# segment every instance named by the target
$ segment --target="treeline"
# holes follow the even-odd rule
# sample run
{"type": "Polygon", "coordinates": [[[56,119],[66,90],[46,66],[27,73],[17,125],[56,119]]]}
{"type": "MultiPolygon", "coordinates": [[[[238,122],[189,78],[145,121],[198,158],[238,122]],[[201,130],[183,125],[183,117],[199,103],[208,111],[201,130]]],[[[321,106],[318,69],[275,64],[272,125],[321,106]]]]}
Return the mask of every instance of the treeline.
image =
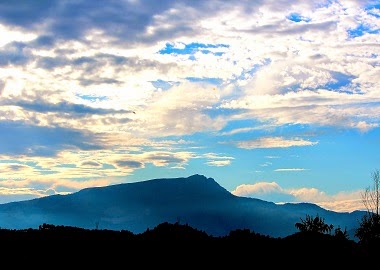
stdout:
{"type": "MultiPolygon", "coordinates": [[[[27,244],[40,244],[52,247],[70,244],[78,245],[97,246],[100,250],[106,246],[122,245],[125,247],[132,246],[136,248],[144,246],[148,247],[167,246],[182,248],[195,245],[197,249],[207,247],[220,250],[225,249],[230,250],[247,248],[252,255],[259,256],[271,254],[294,256],[305,258],[315,258],[323,256],[323,258],[345,258],[350,260],[365,259],[372,257],[372,246],[351,240],[341,234],[336,234],[312,230],[303,230],[283,238],[277,238],[260,234],[248,229],[239,229],[231,230],[229,234],[224,236],[214,236],[185,224],[163,222],[152,229],[148,229],[142,233],[136,234],[126,230],[117,231],[104,229],[85,229],[76,227],[47,224],[40,225],[38,229],[26,229],[20,230],[0,229],[0,243],[27,244]]],[[[313,221],[317,218],[310,218],[303,221],[313,221]]]]}

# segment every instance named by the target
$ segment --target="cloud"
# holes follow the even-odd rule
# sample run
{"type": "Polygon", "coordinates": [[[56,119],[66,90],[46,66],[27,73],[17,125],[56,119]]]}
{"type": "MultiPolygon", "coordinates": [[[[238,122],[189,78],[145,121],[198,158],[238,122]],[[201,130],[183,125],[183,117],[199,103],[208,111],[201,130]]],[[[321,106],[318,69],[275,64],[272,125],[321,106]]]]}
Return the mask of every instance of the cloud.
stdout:
{"type": "Polygon", "coordinates": [[[281,187],[275,182],[258,182],[260,183],[250,184],[245,184],[239,185],[236,189],[232,191],[233,194],[239,196],[250,196],[253,194],[258,194],[256,193],[262,194],[276,192],[283,192],[281,187]]]}
{"type": "Polygon", "coordinates": [[[318,31],[333,31],[336,27],[336,22],[332,21],[328,21],[315,23],[299,24],[296,25],[292,24],[286,24],[284,20],[279,21],[275,21],[273,24],[269,24],[256,26],[250,29],[238,30],[240,32],[255,34],[265,34],[274,35],[272,34],[280,35],[289,36],[287,35],[301,34],[309,32],[318,31]]]}
{"type": "Polygon", "coordinates": [[[247,133],[251,131],[266,129],[269,129],[274,127],[275,126],[267,125],[263,125],[259,126],[253,127],[240,128],[234,129],[230,131],[222,132],[219,134],[223,136],[228,136],[237,134],[242,133],[247,133]]]}
{"type": "Polygon", "coordinates": [[[289,172],[287,171],[291,172],[296,171],[294,172],[301,171],[305,171],[309,169],[301,168],[279,168],[281,169],[276,169],[273,171],[278,172],[289,172]]]}
{"type": "Polygon", "coordinates": [[[357,123],[353,124],[353,126],[357,128],[363,132],[366,132],[374,128],[380,127],[378,123],[368,123],[364,121],[360,121],[357,123]]]}
{"type": "Polygon", "coordinates": [[[259,166],[263,167],[267,167],[273,164],[272,162],[266,162],[259,165],[259,166]]]}
{"type": "Polygon", "coordinates": [[[106,109],[90,107],[83,104],[74,104],[64,101],[54,104],[49,103],[42,101],[34,100],[33,102],[29,101],[22,101],[21,100],[14,102],[3,102],[3,104],[8,105],[18,106],[23,108],[23,109],[37,112],[42,113],[52,112],[64,114],[69,114],[71,117],[73,114],[84,115],[90,114],[93,115],[116,114],[131,113],[134,111],[126,110],[122,110],[106,109]]]}
{"type": "Polygon", "coordinates": [[[48,195],[52,195],[52,194],[51,190],[47,191],[43,190],[38,190],[34,188],[8,188],[0,187],[0,204],[7,203],[15,201],[20,201],[43,197],[48,195]]]}
{"type": "Polygon", "coordinates": [[[240,141],[235,144],[240,148],[248,149],[263,148],[284,148],[298,146],[311,146],[316,144],[319,142],[314,142],[306,140],[299,138],[286,139],[282,137],[265,137],[254,140],[240,141]]]}
{"type": "Polygon", "coordinates": [[[137,1],[114,2],[102,7],[91,1],[81,1],[73,3],[69,2],[62,3],[57,1],[42,1],[34,5],[25,4],[21,10],[17,5],[5,3],[1,4],[4,11],[0,19],[3,23],[29,29],[36,32],[40,30],[41,32],[50,34],[54,33],[57,39],[85,39],[85,37],[94,35],[101,37],[106,33],[116,41],[129,40],[126,45],[134,44],[143,42],[148,43],[155,43],[160,40],[165,40],[182,35],[191,35],[197,32],[197,28],[194,25],[193,21],[210,16],[208,11],[217,11],[222,9],[227,5],[217,1],[214,5],[208,5],[201,2],[196,2],[178,1],[174,4],[170,1],[162,1],[159,3],[150,3],[146,5],[137,1]],[[122,24],[124,27],[117,27],[122,24]],[[124,14],[128,14],[127,18],[124,14]]]}
{"type": "Polygon", "coordinates": [[[21,123],[13,122],[0,122],[0,128],[2,131],[0,134],[0,141],[2,141],[0,148],[1,154],[35,156],[55,156],[60,151],[66,149],[74,149],[91,150],[102,149],[103,147],[96,142],[96,140],[92,134],[86,134],[85,132],[78,130],[55,127],[42,127],[26,125],[21,123]]]}
{"type": "Polygon", "coordinates": [[[214,166],[219,167],[227,166],[231,164],[231,160],[210,160],[209,162],[208,160],[206,164],[210,166],[214,166]]]}
{"type": "Polygon", "coordinates": [[[143,168],[144,166],[145,165],[141,162],[130,160],[119,160],[114,163],[119,167],[133,169],[143,168]]]}
{"type": "Polygon", "coordinates": [[[28,175],[35,173],[33,167],[21,163],[11,162],[7,162],[9,163],[3,162],[5,163],[0,163],[0,180],[4,181],[5,180],[16,180],[14,181],[20,180],[24,180],[27,176],[28,175]]]}
{"type": "Polygon", "coordinates": [[[198,157],[190,152],[179,151],[175,152],[161,151],[144,151],[134,148],[129,149],[128,148],[117,150],[108,150],[104,149],[96,150],[84,150],[80,151],[76,150],[63,150],[58,152],[56,156],[19,156],[15,163],[13,156],[0,155],[1,164],[0,162],[0,187],[30,188],[34,186],[46,189],[52,188],[59,193],[77,191],[76,187],[85,187],[86,184],[91,185],[104,185],[117,182],[118,183],[125,181],[125,177],[129,175],[138,169],[144,168],[146,164],[151,164],[158,167],[170,169],[173,168],[184,168],[190,159],[198,157]],[[76,184],[77,179],[81,179],[80,183],[76,184]]]}
{"type": "Polygon", "coordinates": [[[185,82],[166,91],[158,93],[153,102],[145,111],[137,112],[142,117],[136,120],[142,122],[149,126],[150,136],[163,136],[191,134],[198,132],[216,131],[222,128],[225,123],[221,117],[210,117],[207,112],[219,98],[217,94],[212,90],[212,86],[208,84],[196,83],[191,83],[185,82]]]}
{"type": "Polygon", "coordinates": [[[101,164],[95,161],[85,161],[80,164],[81,167],[94,168],[100,168],[101,166],[101,164]]]}
{"type": "Polygon", "coordinates": [[[233,157],[215,153],[207,153],[205,154],[199,155],[198,158],[206,158],[207,160],[206,164],[209,166],[221,167],[230,165],[232,160],[236,159],[233,157]]]}
{"type": "Polygon", "coordinates": [[[280,137],[277,132],[283,127],[296,127],[301,125],[314,130],[325,127],[352,129],[365,133],[378,128],[380,121],[379,62],[378,23],[375,10],[364,1],[330,1],[322,4],[318,1],[167,1],[112,1],[103,6],[91,0],[63,1],[20,2],[4,1],[0,4],[0,65],[2,69],[0,76],[0,148],[2,168],[2,178],[12,180],[11,170],[24,176],[11,183],[20,187],[31,187],[32,180],[40,179],[50,188],[49,182],[59,186],[58,192],[73,190],[83,184],[75,185],[74,179],[85,179],[84,184],[109,183],[115,181],[149,164],[164,170],[168,168],[187,168],[190,159],[201,158],[210,166],[233,164],[229,154],[202,155],[213,145],[202,141],[206,132],[209,139],[219,135],[235,137],[230,140],[239,148],[280,148],[317,145],[318,141],[295,137],[280,137]],[[195,142],[190,145],[178,143],[181,139],[195,142]],[[61,186],[54,179],[61,179],[61,186]]]}
{"type": "Polygon", "coordinates": [[[192,155],[191,153],[187,152],[171,153],[173,152],[150,152],[142,154],[142,158],[147,162],[149,162],[156,166],[160,167],[164,166],[175,165],[181,165],[186,164],[186,163],[192,155]]]}
{"type": "Polygon", "coordinates": [[[0,49],[0,66],[9,66],[14,65],[19,66],[27,64],[31,59],[32,61],[32,56],[30,56],[27,49],[25,49],[26,45],[24,43],[18,42],[13,42],[9,44],[0,49]]]}
{"type": "Polygon", "coordinates": [[[149,70],[160,73],[167,73],[169,70],[177,67],[177,63],[165,63],[152,59],[147,59],[138,56],[128,57],[107,53],[98,53],[88,56],[79,56],[76,58],[66,57],[58,55],[56,56],[41,56],[37,57],[37,66],[49,71],[54,70],[58,70],[63,68],[78,72],[79,71],[78,75],[75,76],[75,80],[77,80],[81,86],[86,87],[93,85],[110,85],[114,84],[121,87],[125,84],[125,76],[131,76],[130,73],[144,73],[144,71],[149,70]],[[104,77],[105,70],[108,70],[109,77],[104,77]]]}
{"type": "Polygon", "coordinates": [[[277,203],[286,203],[309,202],[314,203],[326,209],[341,212],[350,212],[356,210],[365,210],[361,198],[361,191],[343,192],[339,192],[335,194],[329,195],[324,192],[319,190],[316,188],[283,188],[275,182],[260,182],[253,184],[243,184],[236,187],[231,193],[238,196],[257,198],[277,203]]]}

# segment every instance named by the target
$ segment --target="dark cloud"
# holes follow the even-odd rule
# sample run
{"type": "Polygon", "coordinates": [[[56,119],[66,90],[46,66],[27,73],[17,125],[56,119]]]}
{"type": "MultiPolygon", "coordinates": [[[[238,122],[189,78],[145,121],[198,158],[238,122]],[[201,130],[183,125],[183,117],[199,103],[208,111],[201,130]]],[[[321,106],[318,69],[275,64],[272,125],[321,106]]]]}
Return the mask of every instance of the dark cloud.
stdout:
{"type": "Polygon", "coordinates": [[[97,143],[96,139],[92,134],[88,134],[82,131],[72,129],[57,127],[56,128],[33,126],[24,124],[17,122],[0,122],[0,154],[13,155],[42,156],[55,156],[60,150],[71,149],[91,150],[104,149],[101,145],[97,143]]]}
{"type": "Polygon", "coordinates": [[[69,66],[74,70],[81,73],[78,79],[81,85],[86,86],[94,84],[121,84],[122,82],[113,78],[102,77],[101,75],[102,71],[105,66],[114,68],[115,72],[124,72],[127,70],[133,72],[138,72],[150,69],[160,70],[163,73],[167,73],[172,68],[176,67],[177,63],[161,63],[155,60],[143,59],[136,57],[125,57],[109,54],[97,54],[91,57],[82,57],[71,59],[65,56],[73,54],[75,52],[63,50],[57,53],[58,57],[37,57],[36,66],[50,71],[54,69],[69,66]]]}
{"type": "Polygon", "coordinates": [[[44,36],[39,36],[37,39],[33,40],[30,44],[34,47],[50,48],[54,46],[56,42],[55,38],[52,36],[46,35],[42,35],[44,36]]]}
{"type": "Polygon", "coordinates": [[[323,54],[318,54],[320,53],[312,55],[311,54],[310,59],[315,60],[320,60],[327,59],[327,56],[323,54]]]}
{"type": "Polygon", "coordinates": [[[90,57],[81,57],[76,59],[71,63],[75,66],[80,66],[86,64],[93,64],[98,62],[94,59],[90,57]]]}
{"type": "Polygon", "coordinates": [[[28,29],[40,29],[45,26],[45,31],[52,34],[57,38],[72,39],[81,39],[88,30],[95,29],[102,29],[114,37],[121,36],[127,39],[144,31],[145,27],[150,23],[153,15],[159,13],[168,8],[169,2],[165,1],[149,1],[149,5],[146,5],[145,1],[136,1],[136,3],[130,3],[127,1],[121,1],[111,0],[106,2],[102,1],[85,0],[71,1],[48,0],[34,1],[14,0],[16,1],[2,1],[0,4],[0,22],[28,29]]]}
{"type": "Polygon", "coordinates": [[[23,65],[29,62],[29,61],[31,57],[24,49],[28,46],[24,43],[18,42],[13,42],[4,46],[0,51],[0,66],[15,65],[23,65]]]}
{"type": "Polygon", "coordinates": [[[184,158],[178,157],[171,153],[155,153],[149,155],[148,160],[153,161],[157,161],[164,164],[169,164],[173,163],[176,164],[186,162],[186,161],[184,158]]]}
{"type": "Polygon", "coordinates": [[[58,5],[60,1],[58,0],[44,0],[34,1],[16,0],[11,1],[0,1],[0,8],[1,12],[0,19],[3,22],[15,25],[24,27],[33,26],[37,25],[43,21],[47,18],[51,16],[58,5]]]}
{"type": "Polygon", "coordinates": [[[28,168],[28,166],[20,164],[13,164],[6,166],[9,167],[7,168],[13,171],[19,171],[23,169],[28,168]]]}
{"type": "Polygon", "coordinates": [[[70,64],[68,59],[65,57],[42,57],[38,59],[36,65],[38,66],[36,67],[42,68],[48,70],[52,70],[56,68],[62,67],[67,65],[70,64]]]}
{"type": "Polygon", "coordinates": [[[85,167],[101,167],[101,164],[95,161],[84,161],[86,162],[82,162],[80,166],[85,167]]]}
{"type": "Polygon", "coordinates": [[[122,167],[134,169],[140,168],[144,167],[144,164],[142,162],[136,161],[120,160],[119,160],[115,162],[118,167],[122,167]]]}
{"type": "Polygon", "coordinates": [[[1,96],[5,86],[5,82],[0,80],[0,96],[1,96]]]}
{"type": "Polygon", "coordinates": [[[103,84],[114,84],[119,85],[117,84],[121,84],[124,82],[111,78],[98,78],[94,79],[79,79],[81,85],[84,86],[94,85],[103,84]]]}
{"type": "MultiPolygon", "coordinates": [[[[124,46],[143,42],[150,43],[174,38],[180,35],[191,35],[195,32],[202,31],[194,22],[239,6],[242,12],[249,14],[265,1],[231,1],[213,0],[209,1],[199,0],[188,1],[184,0],[173,1],[167,0],[153,1],[149,0],[133,1],[119,1],[115,0],[103,1],[84,0],[70,1],[48,0],[33,1],[15,0],[13,1],[1,1],[0,6],[0,23],[23,28],[27,30],[42,30],[45,34],[35,42],[41,46],[49,46],[55,43],[56,39],[73,40],[84,40],[85,34],[91,30],[100,30],[113,38],[112,40],[124,46]],[[156,30],[152,33],[147,34],[148,26],[154,26],[156,30]],[[170,20],[170,27],[160,27],[170,20]],[[165,12],[169,10],[178,10],[178,12],[165,12]]],[[[277,3],[270,6],[279,8],[277,3]]]]}
{"type": "Polygon", "coordinates": [[[274,34],[286,35],[293,34],[301,34],[310,31],[314,32],[319,31],[325,32],[332,31],[336,26],[336,22],[332,21],[328,21],[320,23],[313,23],[301,24],[287,25],[287,27],[280,27],[283,21],[278,21],[278,23],[265,25],[252,28],[248,30],[235,30],[238,32],[255,33],[255,34],[259,33],[274,34]]]}
{"type": "Polygon", "coordinates": [[[125,110],[106,109],[100,108],[96,108],[88,106],[81,104],[76,104],[64,101],[55,104],[44,102],[46,101],[38,100],[32,102],[19,100],[20,101],[4,101],[3,104],[8,105],[18,106],[24,109],[29,111],[33,111],[41,113],[52,112],[64,114],[89,115],[87,114],[100,115],[128,113],[130,113],[133,111],[125,110]]]}

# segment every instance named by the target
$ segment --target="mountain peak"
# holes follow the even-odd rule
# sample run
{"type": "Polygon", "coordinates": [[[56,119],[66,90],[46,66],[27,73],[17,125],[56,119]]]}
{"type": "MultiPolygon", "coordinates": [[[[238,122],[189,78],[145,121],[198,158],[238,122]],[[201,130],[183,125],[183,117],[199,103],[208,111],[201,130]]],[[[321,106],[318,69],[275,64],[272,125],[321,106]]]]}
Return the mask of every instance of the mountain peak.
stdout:
{"type": "Polygon", "coordinates": [[[201,179],[199,178],[207,179],[207,177],[203,175],[199,174],[194,174],[186,178],[190,179],[194,179],[198,178],[201,179]]]}
{"type": "Polygon", "coordinates": [[[170,178],[166,178],[154,179],[146,181],[139,183],[142,184],[148,182],[151,187],[155,187],[159,188],[156,193],[158,195],[167,196],[164,194],[175,194],[186,197],[190,196],[198,196],[211,198],[222,197],[229,197],[233,195],[220,185],[213,179],[200,174],[196,174],[186,177],[170,178]]]}
{"type": "Polygon", "coordinates": [[[209,181],[213,182],[217,184],[217,183],[213,178],[209,178],[203,175],[199,174],[196,174],[192,175],[186,178],[189,180],[194,181],[209,181]]]}

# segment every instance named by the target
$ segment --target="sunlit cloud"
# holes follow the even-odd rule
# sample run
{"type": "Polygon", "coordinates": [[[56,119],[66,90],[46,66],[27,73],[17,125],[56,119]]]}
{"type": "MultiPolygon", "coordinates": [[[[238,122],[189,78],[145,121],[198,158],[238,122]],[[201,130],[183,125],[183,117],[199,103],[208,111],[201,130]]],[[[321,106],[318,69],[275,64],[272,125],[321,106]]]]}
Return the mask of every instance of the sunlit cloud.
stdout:
{"type": "Polygon", "coordinates": [[[341,212],[350,212],[356,210],[365,210],[361,197],[362,191],[343,192],[339,192],[335,194],[327,194],[324,192],[315,188],[283,188],[275,182],[258,182],[254,184],[243,184],[236,187],[231,193],[238,196],[257,198],[278,203],[312,202],[326,209],[341,212]]]}
{"type": "Polygon", "coordinates": [[[220,154],[212,153],[208,153],[198,156],[198,158],[206,158],[207,160],[206,164],[209,166],[222,167],[230,165],[232,160],[236,159],[233,157],[220,154]]]}
{"type": "Polygon", "coordinates": [[[231,160],[211,160],[207,162],[207,165],[212,166],[220,167],[227,166],[231,164],[231,160]]]}
{"type": "Polygon", "coordinates": [[[250,184],[245,184],[239,185],[236,189],[232,191],[233,194],[239,196],[246,196],[248,197],[254,195],[252,194],[261,193],[262,193],[282,192],[282,188],[275,182],[258,182],[260,183],[250,184]]]}
{"type": "Polygon", "coordinates": [[[316,144],[319,142],[314,142],[306,140],[299,138],[286,139],[282,137],[264,137],[259,139],[244,141],[237,142],[237,146],[240,148],[248,149],[261,148],[284,148],[298,146],[311,146],[316,144]]]}

